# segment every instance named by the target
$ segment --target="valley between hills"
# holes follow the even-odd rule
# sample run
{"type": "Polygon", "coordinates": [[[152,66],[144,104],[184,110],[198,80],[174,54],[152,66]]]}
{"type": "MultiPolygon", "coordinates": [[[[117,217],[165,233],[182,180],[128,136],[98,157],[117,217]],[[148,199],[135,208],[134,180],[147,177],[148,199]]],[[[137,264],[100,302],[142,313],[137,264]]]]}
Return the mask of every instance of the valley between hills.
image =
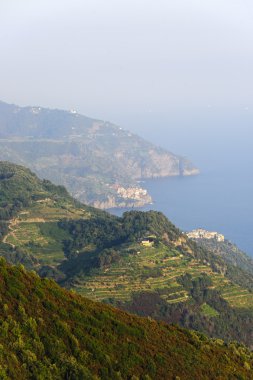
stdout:
{"type": "Polygon", "coordinates": [[[0,335],[0,342],[12,360],[2,355],[2,378],[38,376],[42,379],[54,378],[89,379],[139,379],[143,380],[176,378],[187,379],[188,374],[202,378],[219,375],[241,373],[243,379],[247,379],[253,366],[251,350],[253,346],[253,284],[250,259],[224,241],[218,247],[214,242],[192,241],[160,212],[151,211],[147,212],[129,211],[119,218],[99,209],[117,206],[140,206],[151,201],[149,194],[139,186],[138,179],[180,175],[194,175],[199,172],[189,161],[165,151],[110,123],[87,118],[76,113],[30,107],[24,108],[0,103],[0,135],[1,157],[16,162],[0,161],[0,256],[15,267],[1,263],[5,279],[0,290],[7,290],[8,300],[3,301],[2,327],[19,331],[16,338],[9,343],[0,335]],[[179,348],[181,361],[189,371],[182,371],[163,355],[160,343],[163,323],[176,324],[191,331],[172,327],[175,337],[181,334],[179,348]],[[121,365],[115,358],[115,346],[111,346],[109,356],[105,352],[105,333],[101,334],[102,325],[111,321],[122,327],[111,328],[110,340],[117,341],[122,333],[130,343],[122,347],[121,365]],[[227,352],[228,364],[217,372],[207,369],[204,358],[206,347],[202,340],[214,351],[217,359],[223,349],[227,352]],[[138,331],[138,317],[129,316],[128,312],[143,317],[144,325],[151,323],[157,332],[157,336],[143,334],[157,340],[150,352],[138,331]],[[197,361],[190,365],[184,355],[197,354],[192,348],[186,349],[187,333],[194,345],[201,347],[203,366],[197,361]],[[41,335],[40,316],[32,311],[31,302],[35,302],[46,316],[42,321],[51,334],[41,335]],[[24,281],[31,290],[34,282],[43,290],[36,300],[24,293],[24,281]],[[76,314],[83,303],[90,308],[89,316],[84,312],[81,327],[76,314]],[[75,308],[67,320],[64,316],[70,305],[62,300],[74,297],[75,308]],[[142,363],[138,358],[139,343],[143,345],[146,357],[142,363]],[[84,347],[80,340],[84,329],[91,332],[85,337],[90,343],[84,347]],[[25,329],[28,324],[37,343],[32,342],[25,329]],[[132,325],[140,343],[131,340],[132,325]],[[110,316],[97,320],[98,312],[110,316]],[[60,298],[61,302],[60,314],[55,314],[60,298]],[[54,281],[67,290],[58,289],[54,281]],[[168,378],[168,367],[172,373],[168,378]],[[238,341],[234,347],[232,341],[238,341]],[[55,351],[50,349],[55,344],[55,351]]]}
{"type": "Polygon", "coordinates": [[[152,211],[148,212],[131,211],[126,213],[120,218],[81,203],[73,199],[62,186],[56,186],[46,180],[41,180],[29,170],[23,167],[6,162],[0,162],[1,216],[1,234],[0,255],[13,264],[23,264],[27,269],[36,271],[40,276],[54,279],[62,286],[95,301],[99,301],[136,314],[179,325],[202,332],[213,338],[223,339],[227,342],[237,340],[251,347],[253,340],[253,307],[252,294],[253,286],[252,275],[209,249],[201,247],[191,240],[171,223],[162,213],[152,211]],[[150,235],[151,245],[145,246],[141,241],[150,235]]]}
{"type": "Polygon", "coordinates": [[[0,4],[1,87],[0,106],[0,380],[253,380],[253,236],[252,231],[253,151],[252,147],[253,131],[252,65],[253,1],[116,1],[2,0],[0,4]]]}
{"type": "Polygon", "coordinates": [[[62,186],[56,186],[47,180],[41,180],[28,169],[8,162],[0,162],[0,238],[0,305],[0,375],[1,379],[86,380],[137,380],[211,379],[252,379],[253,355],[250,349],[252,342],[252,285],[245,272],[236,270],[224,261],[187,239],[163,214],[156,212],[129,212],[119,218],[81,203],[72,198],[62,186]],[[167,324],[169,320],[188,327],[187,321],[193,323],[190,327],[210,335],[212,339],[202,333],[167,324]],[[119,309],[124,309],[149,318],[141,318],[119,309]],[[53,279],[72,291],[60,288],[53,279]],[[231,341],[239,337],[240,343],[231,341]],[[113,303],[117,308],[103,303],[113,303]],[[38,274],[51,278],[40,278],[38,274]]]}

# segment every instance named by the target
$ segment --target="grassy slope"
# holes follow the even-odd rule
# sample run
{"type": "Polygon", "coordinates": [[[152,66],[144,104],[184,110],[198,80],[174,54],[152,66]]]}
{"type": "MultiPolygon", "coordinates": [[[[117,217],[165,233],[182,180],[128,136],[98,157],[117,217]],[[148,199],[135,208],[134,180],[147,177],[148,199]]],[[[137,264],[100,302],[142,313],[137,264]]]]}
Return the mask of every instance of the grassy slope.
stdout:
{"type": "Polygon", "coordinates": [[[9,244],[21,248],[25,253],[29,253],[33,255],[39,260],[41,260],[41,264],[54,265],[61,262],[64,258],[62,246],[62,241],[67,237],[65,232],[58,228],[57,222],[63,218],[74,219],[89,218],[90,214],[87,210],[80,208],[76,208],[71,201],[60,199],[56,201],[51,198],[48,198],[43,201],[34,201],[28,208],[24,208],[12,221],[10,225],[9,231],[4,241],[9,244]]]}
{"type": "Polygon", "coordinates": [[[101,268],[94,269],[90,272],[84,271],[80,265],[76,274],[71,276],[71,270],[67,277],[67,285],[90,299],[102,301],[109,303],[142,316],[151,316],[156,319],[180,324],[182,326],[206,333],[210,336],[222,338],[227,341],[238,340],[252,347],[253,337],[253,299],[251,290],[232,281],[221,272],[217,272],[211,265],[184,253],[175,248],[166,245],[161,242],[157,246],[148,248],[142,247],[138,243],[126,245],[120,260],[108,266],[101,268]],[[189,287],[183,285],[181,279],[185,274],[190,275],[191,283],[189,287]],[[192,285],[205,278],[209,284],[193,288],[192,285]]]}
{"type": "Polygon", "coordinates": [[[181,379],[252,379],[253,357],[245,348],[235,344],[227,346],[220,341],[212,341],[199,334],[184,330],[148,319],[141,318],[119,311],[108,306],[93,302],[62,289],[50,280],[41,280],[37,275],[27,272],[22,268],[8,266],[2,258],[0,265],[0,294],[1,298],[0,321],[0,378],[5,379],[81,379],[175,379],[177,375],[181,379]]]}
{"type": "MultiPolygon", "coordinates": [[[[76,290],[84,295],[97,300],[104,300],[112,297],[118,300],[129,300],[133,291],[166,289],[168,294],[163,296],[170,303],[188,300],[188,295],[177,282],[176,278],[186,272],[191,273],[194,277],[207,272],[212,278],[215,288],[219,289],[230,304],[236,307],[244,307],[253,306],[252,294],[246,289],[232,282],[222,275],[213,271],[210,267],[191,257],[183,255],[176,249],[172,249],[161,243],[158,247],[146,248],[134,243],[119,248],[126,252],[121,261],[107,268],[99,270],[91,275],[77,275],[73,285],[76,290]],[[154,268],[161,272],[156,277],[154,268]],[[132,250],[135,254],[126,254],[132,250]]],[[[49,265],[54,266],[65,260],[62,241],[69,237],[67,233],[58,227],[58,221],[62,218],[76,219],[90,217],[86,210],[74,208],[72,204],[64,201],[64,205],[55,202],[48,198],[45,202],[32,204],[26,211],[22,210],[12,222],[9,232],[5,238],[5,242],[20,247],[24,253],[33,255],[39,261],[40,265],[49,265]]]]}
{"type": "MultiPolygon", "coordinates": [[[[21,166],[1,161],[0,166],[0,214],[3,225],[8,225],[8,229],[2,241],[10,247],[14,248],[16,247],[25,254],[34,256],[38,265],[54,265],[58,264],[64,260],[62,241],[68,237],[66,232],[58,228],[58,221],[62,219],[88,219],[92,216],[100,215],[100,211],[81,204],[73,199],[63,187],[54,185],[48,181],[39,180],[38,177],[29,170],[21,166]]],[[[7,247],[2,244],[0,251],[3,255],[7,247]]]]}
{"type": "Polygon", "coordinates": [[[187,301],[191,295],[176,280],[186,272],[191,274],[194,278],[200,276],[204,273],[208,274],[212,280],[214,288],[220,291],[224,298],[233,306],[238,308],[249,307],[253,307],[253,300],[252,293],[248,290],[234,283],[223,275],[212,270],[211,265],[204,264],[192,257],[184,255],[176,249],[170,248],[161,243],[156,247],[150,247],[146,248],[137,243],[128,245],[125,249],[125,257],[123,256],[121,261],[113,264],[109,267],[94,271],[87,275],[80,273],[76,275],[76,279],[73,285],[76,290],[82,294],[90,298],[101,301],[111,298],[121,301],[130,301],[133,292],[147,291],[162,291],[162,297],[169,303],[174,303],[187,301]],[[131,254],[127,254],[130,250],[131,254]]]}

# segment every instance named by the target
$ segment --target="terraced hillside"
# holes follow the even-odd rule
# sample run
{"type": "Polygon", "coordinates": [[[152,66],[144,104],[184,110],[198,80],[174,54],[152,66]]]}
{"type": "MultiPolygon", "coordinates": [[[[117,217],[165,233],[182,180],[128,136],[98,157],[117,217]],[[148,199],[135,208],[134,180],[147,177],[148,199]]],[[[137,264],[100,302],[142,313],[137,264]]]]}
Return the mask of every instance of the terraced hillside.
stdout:
{"type": "Polygon", "coordinates": [[[218,256],[222,257],[226,261],[236,266],[253,275],[253,259],[244,252],[239,249],[235,244],[226,239],[223,241],[219,241],[216,239],[206,239],[202,238],[194,239],[194,240],[199,246],[212,251],[218,256]]]}
{"type": "Polygon", "coordinates": [[[215,271],[208,265],[187,255],[182,254],[177,249],[170,248],[160,242],[157,246],[145,248],[140,244],[133,244],[122,247],[123,253],[120,261],[91,274],[76,276],[74,283],[74,289],[79,293],[93,299],[106,302],[112,299],[116,301],[130,301],[132,297],[133,293],[158,291],[163,299],[169,304],[188,301],[190,297],[189,293],[177,280],[187,272],[194,279],[205,274],[209,276],[212,282],[212,288],[218,290],[231,306],[238,308],[249,307],[253,308],[253,301],[252,292],[234,283],[222,274],[215,271]]]}
{"type": "MultiPolygon", "coordinates": [[[[238,308],[253,307],[253,299],[251,291],[234,283],[221,274],[212,270],[210,266],[183,254],[175,248],[168,248],[165,244],[161,243],[155,247],[146,248],[138,244],[126,244],[120,247],[121,253],[121,261],[89,275],[75,275],[72,288],[81,294],[93,299],[106,302],[112,298],[116,301],[130,301],[133,293],[143,291],[156,291],[163,292],[162,298],[169,303],[184,302],[189,299],[189,295],[176,280],[186,272],[195,278],[205,273],[211,276],[214,288],[220,291],[223,297],[233,306],[238,308]]],[[[3,237],[3,242],[13,247],[18,247],[23,253],[34,256],[38,267],[47,265],[53,267],[59,266],[66,258],[64,254],[63,241],[71,236],[58,226],[58,222],[64,218],[76,220],[90,218],[90,213],[84,209],[77,209],[70,203],[65,202],[63,206],[49,198],[42,201],[37,201],[26,211],[21,211],[16,218],[12,219],[9,226],[9,232],[3,237]]],[[[66,270],[68,274],[68,264],[66,270]]]]}
{"type": "Polygon", "coordinates": [[[212,336],[230,340],[235,339],[240,340],[251,346],[253,341],[253,284],[251,276],[245,272],[228,264],[208,251],[199,247],[179,231],[163,214],[152,211],[146,213],[133,211],[126,213],[120,218],[81,204],[71,198],[64,188],[40,180],[28,170],[20,166],[2,162],[0,166],[0,185],[1,201],[0,205],[2,241],[0,245],[0,254],[13,263],[20,263],[44,276],[57,280],[60,284],[94,300],[106,302],[136,313],[179,324],[205,332],[212,336]]]}
{"type": "Polygon", "coordinates": [[[9,231],[4,237],[3,242],[12,246],[13,248],[18,247],[25,253],[31,254],[39,260],[40,260],[41,264],[54,265],[59,264],[64,259],[64,255],[62,245],[62,241],[66,238],[66,234],[58,227],[58,221],[64,218],[73,219],[86,218],[90,218],[90,213],[86,210],[82,208],[78,208],[73,204],[72,200],[69,202],[62,199],[58,200],[55,200],[51,198],[43,198],[33,202],[29,207],[19,212],[15,218],[11,219],[9,226],[9,231]]]}
{"type": "Polygon", "coordinates": [[[54,185],[50,182],[45,180],[41,180],[29,170],[21,166],[2,161],[0,165],[0,237],[2,234],[2,242],[0,245],[0,253],[5,256],[8,255],[9,261],[15,260],[18,251],[19,257],[29,256],[34,263],[36,268],[46,265],[55,266],[63,261],[65,258],[63,250],[63,241],[68,237],[65,231],[58,227],[59,220],[66,219],[70,220],[75,219],[88,219],[100,214],[100,211],[91,208],[80,203],[72,198],[63,187],[54,185]]]}

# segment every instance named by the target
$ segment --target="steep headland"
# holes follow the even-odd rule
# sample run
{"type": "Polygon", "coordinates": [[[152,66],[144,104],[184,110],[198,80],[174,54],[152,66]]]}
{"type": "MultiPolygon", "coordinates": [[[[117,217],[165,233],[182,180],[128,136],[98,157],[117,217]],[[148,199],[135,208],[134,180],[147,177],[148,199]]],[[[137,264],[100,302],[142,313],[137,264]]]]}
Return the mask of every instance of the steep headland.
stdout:
{"type": "Polygon", "coordinates": [[[223,235],[216,232],[210,232],[202,230],[196,230],[191,232],[187,233],[187,236],[195,241],[199,246],[212,251],[216,255],[222,258],[227,262],[232,264],[237,267],[253,275],[253,259],[244,252],[238,248],[235,244],[228,240],[223,235]]]}
{"type": "Polygon", "coordinates": [[[87,204],[102,208],[140,206],[152,202],[151,198],[137,182],[138,179],[142,179],[171,176],[198,174],[198,169],[188,160],[157,147],[151,143],[109,122],[94,119],[81,115],[75,111],[52,110],[39,107],[21,107],[0,102],[0,159],[9,161],[27,166],[35,172],[42,178],[48,179],[59,185],[64,185],[74,197],[87,204]]]}

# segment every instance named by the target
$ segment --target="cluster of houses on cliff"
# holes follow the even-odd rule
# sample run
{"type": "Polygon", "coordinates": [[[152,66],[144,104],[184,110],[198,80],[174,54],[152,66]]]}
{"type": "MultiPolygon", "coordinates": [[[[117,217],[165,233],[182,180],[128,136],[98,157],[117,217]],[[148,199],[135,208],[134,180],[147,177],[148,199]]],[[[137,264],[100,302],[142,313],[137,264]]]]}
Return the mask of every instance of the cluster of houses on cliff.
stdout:
{"type": "Polygon", "coordinates": [[[147,190],[139,187],[131,187],[127,188],[121,187],[117,187],[117,194],[121,197],[125,199],[128,199],[141,200],[142,198],[147,196],[147,190]]]}
{"type": "Polygon", "coordinates": [[[207,231],[203,229],[197,229],[190,232],[186,233],[187,237],[193,239],[214,239],[218,241],[219,242],[224,242],[225,238],[224,235],[220,234],[217,232],[213,232],[207,231]]]}

